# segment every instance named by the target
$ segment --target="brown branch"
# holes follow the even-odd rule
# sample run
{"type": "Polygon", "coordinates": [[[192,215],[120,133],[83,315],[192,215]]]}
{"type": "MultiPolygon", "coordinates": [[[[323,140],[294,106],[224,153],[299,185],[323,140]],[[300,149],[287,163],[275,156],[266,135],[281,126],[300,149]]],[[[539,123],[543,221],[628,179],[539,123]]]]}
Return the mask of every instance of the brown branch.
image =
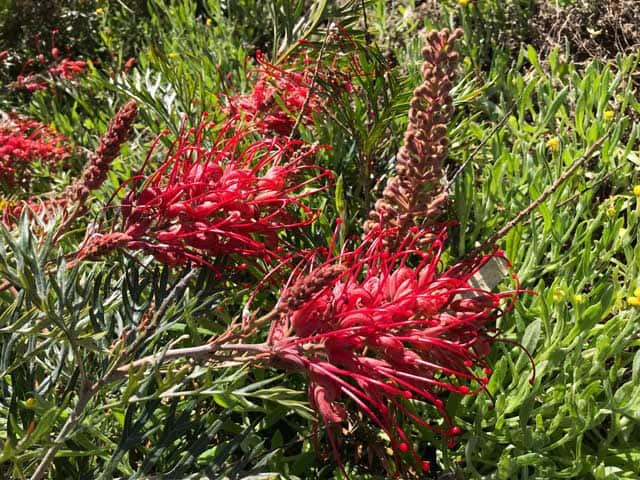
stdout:
{"type": "Polygon", "coordinates": [[[147,356],[121,366],[112,371],[107,378],[107,382],[111,382],[126,377],[131,370],[149,366],[160,365],[176,359],[183,358],[191,359],[197,362],[205,362],[220,351],[231,352],[245,352],[260,354],[270,353],[269,347],[265,344],[253,344],[231,343],[218,344],[208,343],[201,346],[172,349],[147,356]]]}
{"type": "Polygon", "coordinates": [[[606,139],[610,136],[610,132],[607,133],[601,137],[569,168],[551,185],[537,198],[523,210],[481,245],[470,252],[466,257],[473,257],[490,248],[495,244],[497,240],[503,237],[512,229],[534,210],[550,197],[561,186],[588,160],[592,157],[606,139]]]}

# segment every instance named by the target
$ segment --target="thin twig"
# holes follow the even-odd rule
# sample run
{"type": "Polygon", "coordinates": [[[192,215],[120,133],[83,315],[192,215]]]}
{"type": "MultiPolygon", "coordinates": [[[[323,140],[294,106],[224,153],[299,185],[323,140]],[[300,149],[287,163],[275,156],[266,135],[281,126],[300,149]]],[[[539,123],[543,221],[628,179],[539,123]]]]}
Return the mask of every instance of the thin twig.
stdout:
{"type": "Polygon", "coordinates": [[[488,142],[498,130],[504,126],[508,119],[522,99],[524,95],[524,91],[512,104],[500,120],[490,131],[487,135],[476,147],[469,155],[468,157],[456,171],[451,178],[447,182],[446,190],[449,191],[457,178],[464,170],[470,162],[488,142]]]}
{"type": "Polygon", "coordinates": [[[308,106],[317,78],[321,64],[322,58],[324,54],[330,33],[327,29],[321,48],[319,52],[318,58],[311,80],[308,90],[301,108],[298,114],[295,122],[291,129],[289,136],[289,139],[292,139],[294,134],[297,130],[302,120],[304,113],[308,106]]]}
{"type": "Polygon", "coordinates": [[[31,477],[31,480],[41,480],[46,474],[58,450],[66,439],[67,435],[73,430],[80,419],[82,414],[88,403],[95,394],[96,390],[84,384],[80,393],[76,404],[56,438],[52,446],[49,448],[31,477]]]}
{"type": "Polygon", "coordinates": [[[132,369],[138,369],[142,367],[162,364],[178,358],[186,358],[191,359],[197,362],[203,362],[210,358],[219,351],[248,352],[264,354],[269,352],[269,347],[265,344],[244,344],[233,343],[215,344],[209,343],[193,347],[171,349],[144,357],[125,365],[120,366],[110,374],[108,381],[114,381],[118,379],[126,377],[132,369]]]}
{"type": "Polygon", "coordinates": [[[542,194],[523,210],[481,245],[470,252],[466,257],[473,257],[493,246],[497,240],[503,237],[513,228],[534,210],[545,201],[563,184],[588,160],[592,157],[606,139],[610,136],[611,132],[608,132],[601,137],[569,168],[550,186],[542,192],[542,194]]]}
{"type": "MultiPolygon", "coordinates": [[[[564,200],[558,203],[553,207],[556,209],[560,208],[570,203],[579,198],[588,191],[593,189],[597,186],[604,182],[613,175],[613,171],[604,176],[599,180],[570,196],[564,200]]],[[[522,223],[525,225],[531,223],[531,219],[522,223]]],[[[539,215],[535,219],[539,219],[543,216],[539,215]]]]}

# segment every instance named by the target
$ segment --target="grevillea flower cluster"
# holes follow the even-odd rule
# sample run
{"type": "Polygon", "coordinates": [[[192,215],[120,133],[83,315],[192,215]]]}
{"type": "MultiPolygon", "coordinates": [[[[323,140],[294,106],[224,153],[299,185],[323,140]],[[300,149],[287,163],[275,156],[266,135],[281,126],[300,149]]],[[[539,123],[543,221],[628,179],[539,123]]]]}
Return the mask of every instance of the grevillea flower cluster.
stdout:
{"type": "Polygon", "coordinates": [[[300,200],[325,188],[318,185],[318,179],[332,175],[311,165],[311,160],[320,147],[282,137],[262,138],[235,118],[219,126],[205,121],[196,129],[184,129],[167,154],[165,159],[153,173],[132,178],[119,209],[121,222],[118,231],[89,238],[81,250],[81,257],[93,257],[117,247],[143,250],[170,264],[181,264],[194,261],[207,264],[212,257],[239,255],[245,260],[259,258],[267,261],[278,257],[279,235],[285,230],[296,229],[313,221],[317,213],[300,200]]]}
{"type": "MultiPolygon", "coordinates": [[[[278,66],[268,62],[262,51],[257,51],[255,58],[259,66],[255,71],[257,78],[250,93],[228,97],[228,108],[231,115],[239,115],[246,120],[252,122],[265,133],[272,132],[278,135],[290,135],[299,115],[302,123],[307,125],[313,122],[312,114],[321,111],[325,102],[322,95],[323,90],[319,83],[322,78],[325,83],[330,80],[327,73],[321,70],[316,59],[311,58],[306,51],[303,51],[301,57],[290,62],[285,66],[278,66]]],[[[348,79],[332,70],[331,83],[347,91],[351,90],[352,86],[348,79]]]]}
{"type": "Polygon", "coordinates": [[[55,169],[71,154],[71,146],[66,138],[49,126],[28,118],[20,116],[13,116],[0,121],[0,181],[12,187],[19,185],[25,186],[30,181],[30,166],[33,162],[40,161],[55,169]]]}
{"type": "Polygon", "coordinates": [[[403,457],[409,455],[426,471],[430,467],[417,454],[404,424],[408,422],[434,430],[453,439],[461,430],[453,424],[444,406],[443,394],[473,395],[484,390],[491,372],[486,360],[496,318],[504,313],[503,300],[515,298],[515,292],[494,293],[473,288],[469,281],[476,271],[491,258],[502,254],[496,253],[440,269],[441,255],[445,240],[445,231],[438,233],[427,251],[418,248],[425,236],[433,239],[433,232],[413,228],[406,239],[392,252],[386,247],[388,238],[396,236],[396,231],[379,229],[367,235],[354,250],[341,252],[305,273],[301,269],[281,295],[278,320],[272,324],[268,342],[273,346],[273,363],[306,373],[309,379],[309,400],[326,426],[334,452],[338,454],[331,426],[346,420],[345,404],[349,401],[385,433],[399,468],[403,457]],[[443,420],[442,424],[427,422],[414,411],[415,403],[431,405],[443,420]]]}
{"type": "Polygon", "coordinates": [[[29,91],[44,90],[48,89],[48,84],[45,80],[44,74],[47,73],[54,78],[60,78],[69,81],[74,80],[85,73],[88,65],[86,61],[80,60],[74,60],[68,57],[64,57],[60,50],[56,45],[55,38],[59,30],[53,30],[51,34],[51,43],[50,58],[43,53],[39,53],[35,58],[30,59],[23,65],[21,73],[16,77],[15,87],[19,89],[24,89],[29,91]]]}
{"type": "Polygon", "coordinates": [[[439,32],[430,32],[427,38],[427,43],[422,52],[424,61],[422,68],[423,83],[416,88],[410,101],[409,122],[404,139],[404,144],[398,152],[396,163],[396,175],[389,178],[382,196],[377,202],[364,226],[366,232],[380,227],[398,228],[398,238],[402,238],[412,226],[424,220],[432,221],[442,214],[447,197],[443,165],[447,152],[447,126],[453,111],[450,93],[458,54],[453,48],[455,41],[462,36],[462,30],[458,29],[452,32],[445,29],[439,32]]]}
{"type": "Polygon", "coordinates": [[[85,73],[87,66],[87,62],[80,60],[73,60],[68,58],[64,58],[59,62],[48,69],[48,71],[52,76],[61,78],[67,80],[73,80],[85,73]]]}

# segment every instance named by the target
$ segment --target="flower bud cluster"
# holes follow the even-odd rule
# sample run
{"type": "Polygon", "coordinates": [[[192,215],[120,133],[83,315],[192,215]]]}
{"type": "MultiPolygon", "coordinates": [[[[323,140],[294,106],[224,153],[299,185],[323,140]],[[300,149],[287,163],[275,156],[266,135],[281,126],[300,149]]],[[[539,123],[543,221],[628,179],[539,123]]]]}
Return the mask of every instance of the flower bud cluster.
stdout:
{"type": "Polygon", "coordinates": [[[445,187],[443,165],[447,152],[447,126],[452,116],[452,99],[450,95],[458,54],[453,48],[455,41],[462,36],[462,30],[458,29],[451,32],[445,29],[439,32],[430,32],[427,37],[427,43],[422,52],[424,62],[422,68],[423,83],[415,89],[409,105],[409,122],[404,139],[404,144],[399,150],[396,161],[396,175],[388,179],[383,195],[377,202],[364,226],[365,232],[380,228],[397,228],[399,239],[403,237],[411,227],[424,220],[433,220],[442,214],[447,198],[447,192],[445,187]]]}

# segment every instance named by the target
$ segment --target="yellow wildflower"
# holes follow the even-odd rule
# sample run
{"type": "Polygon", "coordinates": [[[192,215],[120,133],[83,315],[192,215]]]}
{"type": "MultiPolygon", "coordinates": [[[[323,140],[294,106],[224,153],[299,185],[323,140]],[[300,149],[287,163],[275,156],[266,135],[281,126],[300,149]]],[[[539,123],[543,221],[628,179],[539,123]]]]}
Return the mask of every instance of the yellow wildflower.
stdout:
{"type": "Polygon", "coordinates": [[[631,296],[627,298],[627,303],[631,306],[640,307],[640,297],[635,296],[631,296]]]}
{"type": "Polygon", "coordinates": [[[640,185],[635,185],[633,188],[633,192],[635,196],[640,197],[640,185]]]}
{"type": "Polygon", "coordinates": [[[15,204],[12,202],[4,198],[0,198],[0,211],[13,207],[15,204]]]}
{"type": "Polygon", "coordinates": [[[614,111],[610,110],[606,110],[603,115],[605,121],[607,121],[611,120],[614,116],[615,115],[614,111]]]}
{"type": "Polygon", "coordinates": [[[584,302],[585,300],[583,295],[581,294],[575,294],[574,296],[573,294],[573,299],[574,303],[579,304],[585,303],[584,302]]]}
{"type": "Polygon", "coordinates": [[[556,137],[551,137],[546,143],[547,148],[552,152],[558,152],[560,149],[560,140],[556,137]]]}
{"type": "Polygon", "coordinates": [[[470,0],[458,0],[458,4],[462,6],[465,6],[469,4],[470,0]]]}
{"type": "Polygon", "coordinates": [[[99,7],[100,8],[96,8],[95,12],[97,15],[101,15],[104,14],[104,9],[99,7]]]}
{"type": "Polygon", "coordinates": [[[174,52],[172,52],[167,55],[169,59],[174,59],[178,58],[178,54],[174,52]]]}
{"type": "Polygon", "coordinates": [[[553,291],[553,300],[554,302],[558,302],[562,300],[565,296],[566,294],[564,290],[560,288],[555,288],[553,291]]]}
{"type": "Polygon", "coordinates": [[[612,205],[611,205],[607,208],[606,212],[609,217],[615,217],[617,212],[615,207],[612,205]]]}
{"type": "Polygon", "coordinates": [[[209,26],[212,24],[212,20],[211,18],[207,18],[206,21],[206,25],[209,26]]]}
{"type": "Polygon", "coordinates": [[[25,401],[25,405],[29,408],[33,408],[36,406],[37,402],[35,398],[31,397],[30,397],[25,401]]]}

